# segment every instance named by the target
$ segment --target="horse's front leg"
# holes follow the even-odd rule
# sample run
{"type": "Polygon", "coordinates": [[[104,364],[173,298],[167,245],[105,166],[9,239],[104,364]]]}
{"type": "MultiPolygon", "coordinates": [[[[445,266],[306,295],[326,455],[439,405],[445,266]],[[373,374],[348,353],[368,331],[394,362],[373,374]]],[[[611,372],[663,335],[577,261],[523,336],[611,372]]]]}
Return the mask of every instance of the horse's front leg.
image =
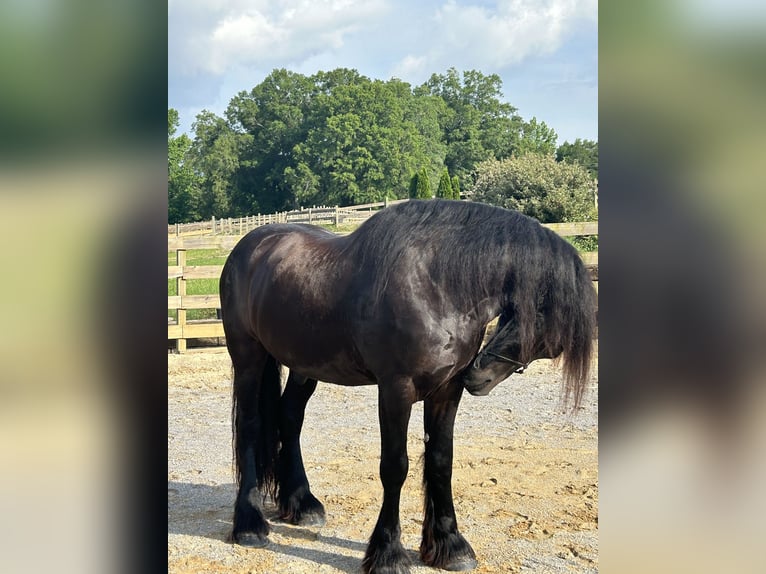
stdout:
{"type": "Polygon", "coordinates": [[[424,422],[426,437],[424,461],[424,478],[425,511],[420,552],[423,562],[430,566],[452,571],[471,570],[477,566],[475,554],[471,546],[459,532],[454,509],[451,486],[453,455],[453,432],[455,418],[463,389],[456,381],[452,381],[435,396],[427,398],[424,402],[424,422]]]}
{"type": "Polygon", "coordinates": [[[409,381],[389,384],[379,383],[379,413],[381,440],[380,476],[384,491],[383,501],[377,523],[369,542],[362,566],[365,574],[409,574],[410,560],[401,544],[400,537],[401,533],[399,515],[400,493],[408,471],[407,430],[413,402],[406,391],[409,381]]]}

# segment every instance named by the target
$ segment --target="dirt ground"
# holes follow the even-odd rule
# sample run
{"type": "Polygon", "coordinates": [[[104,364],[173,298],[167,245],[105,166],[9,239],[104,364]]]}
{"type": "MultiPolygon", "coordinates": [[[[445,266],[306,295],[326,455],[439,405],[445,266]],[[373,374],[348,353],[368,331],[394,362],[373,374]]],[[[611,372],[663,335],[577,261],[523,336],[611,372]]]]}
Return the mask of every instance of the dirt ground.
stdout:
{"type": "MultiPolygon", "coordinates": [[[[265,549],[248,549],[227,543],[235,492],[231,456],[230,390],[231,368],[227,353],[168,355],[168,555],[170,573],[360,573],[361,560],[380,507],[383,492],[378,478],[379,444],[375,387],[349,388],[320,383],[308,406],[302,439],[304,460],[313,493],[324,503],[327,515],[325,527],[305,528],[272,522],[271,545],[265,549]]],[[[597,364],[581,409],[574,416],[562,413],[560,395],[560,371],[549,361],[539,361],[499,385],[488,397],[474,397],[465,392],[456,421],[453,489],[459,527],[476,552],[479,564],[475,572],[597,573],[598,567],[597,364]]],[[[401,511],[402,541],[411,554],[414,574],[438,572],[421,564],[418,555],[422,514],[421,486],[423,441],[422,402],[414,406],[409,432],[410,471],[402,492],[401,511]]],[[[267,506],[271,518],[276,517],[272,506],[267,506]]]]}

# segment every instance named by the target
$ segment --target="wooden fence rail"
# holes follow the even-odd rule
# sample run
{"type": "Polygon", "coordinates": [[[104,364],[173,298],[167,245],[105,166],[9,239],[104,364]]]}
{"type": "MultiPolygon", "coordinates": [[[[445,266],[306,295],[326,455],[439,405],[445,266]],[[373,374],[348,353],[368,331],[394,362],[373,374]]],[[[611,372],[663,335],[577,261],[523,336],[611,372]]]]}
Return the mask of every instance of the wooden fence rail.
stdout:
{"type": "Polygon", "coordinates": [[[382,208],[408,201],[407,199],[401,199],[344,207],[332,206],[334,207],[317,206],[290,211],[264,215],[258,214],[246,217],[217,219],[213,217],[208,221],[168,225],[168,235],[180,237],[185,236],[214,235],[220,234],[237,235],[242,235],[256,227],[267,224],[289,222],[294,223],[327,224],[341,225],[349,223],[360,223],[382,208]]]}
{"type": "MultiPolygon", "coordinates": [[[[187,339],[224,337],[222,322],[216,319],[188,321],[186,311],[194,309],[220,309],[220,299],[218,294],[188,295],[186,281],[194,279],[214,279],[219,277],[223,267],[219,265],[192,266],[186,265],[186,254],[188,250],[207,249],[217,249],[226,252],[231,251],[242,235],[225,235],[189,236],[173,235],[168,237],[168,252],[176,252],[175,265],[168,265],[168,280],[176,280],[176,295],[168,296],[168,310],[176,311],[177,320],[168,319],[168,340],[176,340],[176,350],[180,353],[187,352],[187,339]]],[[[585,236],[598,234],[598,222],[551,223],[545,225],[563,236],[585,236]]],[[[598,252],[582,253],[584,262],[589,269],[596,285],[598,280],[598,252]]]]}

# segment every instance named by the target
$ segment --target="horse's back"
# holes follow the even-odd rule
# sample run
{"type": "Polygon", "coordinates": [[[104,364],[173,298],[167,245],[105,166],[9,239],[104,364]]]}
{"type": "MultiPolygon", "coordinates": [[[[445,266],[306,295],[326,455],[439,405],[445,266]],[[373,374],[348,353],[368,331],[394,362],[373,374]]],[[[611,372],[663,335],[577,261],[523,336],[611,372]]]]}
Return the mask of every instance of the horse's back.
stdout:
{"type": "Polygon", "coordinates": [[[265,242],[273,245],[294,238],[314,239],[320,241],[331,240],[338,237],[331,232],[315,226],[302,224],[271,224],[257,227],[242,237],[231,252],[226,262],[232,260],[236,263],[242,256],[248,258],[265,242]]]}
{"type": "Polygon", "coordinates": [[[311,378],[346,384],[371,384],[369,374],[359,363],[352,337],[353,326],[348,309],[353,306],[357,296],[355,268],[344,252],[345,239],[323,229],[305,225],[285,224],[258,228],[243,238],[230,255],[221,277],[221,292],[224,326],[228,338],[230,330],[236,336],[256,340],[281,363],[311,378]]]}

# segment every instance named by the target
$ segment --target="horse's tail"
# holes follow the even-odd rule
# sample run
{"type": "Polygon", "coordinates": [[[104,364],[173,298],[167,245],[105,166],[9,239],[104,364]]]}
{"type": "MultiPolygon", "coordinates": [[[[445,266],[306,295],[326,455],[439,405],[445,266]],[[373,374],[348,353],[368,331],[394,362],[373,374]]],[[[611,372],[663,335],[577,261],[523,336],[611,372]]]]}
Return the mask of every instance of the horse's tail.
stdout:
{"type": "Polygon", "coordinates": [[[239,307],[243,301],[243,296],[238,292],[241,287],[236,280],[236,265],[231,255],[221,275],[220,286],[222,317],[227,347],[232,360],[233,374],[232,405],[232,442],[235,466],[235,478],[238,488],[244,485],[248,489],[254,486],[264,493],[274,497],[277,488],[276,465],[280,443],[279,428],[279,404],[281,393],[280,365],[265,349],[260,342],[252,338],[243,322],[245,311],[239,307]]]}
{"type": "Polygon", "coordinates": [[[232,410],[233,448],[235,456],[236,476],[237,487],[241,485],[245,465],[254,465],[257,489],[275,499],[277,484],[276,466],[280,443],[278,414],[281,389],[280,368],[274,357],[268,354],[260,382],[247,375],[239,376],[236,367],[234,376],[232,410]]]}

